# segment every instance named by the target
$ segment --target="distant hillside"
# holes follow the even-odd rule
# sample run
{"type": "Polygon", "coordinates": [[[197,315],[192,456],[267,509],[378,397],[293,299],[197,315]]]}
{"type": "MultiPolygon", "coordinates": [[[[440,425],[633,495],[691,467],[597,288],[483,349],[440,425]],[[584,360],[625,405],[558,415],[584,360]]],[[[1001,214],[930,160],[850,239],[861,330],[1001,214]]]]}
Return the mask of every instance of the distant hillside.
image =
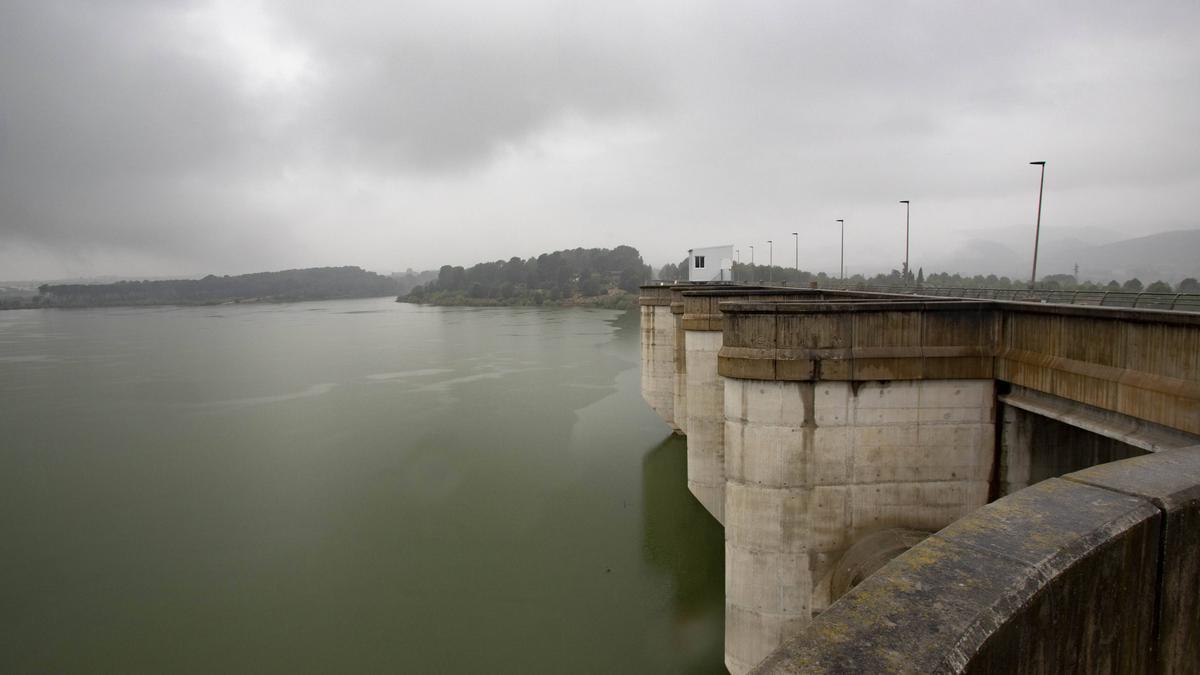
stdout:
{"type": "Polygon", "coordinates": [[[398,283],[397,293],[402,294],[406,294],[416,287],[434,280],[438,278],[438,272],[434,270],[429,270],[417,272],[410,268],[404,273],[394,273],[390,276],[398,283]]]}
{"type": "Polygon", "coordinates": [[[395,294],[399,285],[394,279],[353,267],[328,267],[289,270],[220,277],[210,275],[200,279],[142,281],[124,281],[108,284],[76,284],[44,285],[38,288],[39,296],[26,306],[59,307],[79,307],[170,304],[195,305],[253,301],[275,302],[383,296],[395,294]]]}
{"type": "Polygon", "coordinates": [[[447,305],[513,305],[580,304],[610,306],[630,306],[636,303],[637,287],[651,277],[651,270],[643,261],[637,249],[629,246],[619,246],[613,249],[577,249],[558,251],[523,260],[517,257],[504,261],[480,263],[468,268],[445,265],[440,269],[436,279],[416,287],[406,295],[399,297],[398,301],[447,305]]]}
{"type": "Polygon", "coordinates": [[[1139,278],[1143,281],[1160,279],[1172,283],[1191,277],[1200,278],[1200,229],[1167,232],[1094,246],[1079,245],[1069,248],[1058,246],[1049,247],[1044,253],[1045,267],[1039,262],[1039,269],[1045,269],[1047,273],[1070,273],[1077,262],[1081,279],[1099,280],[1139,278]]]}
{"type": "MultiPolygon", "coordinates": [[[[1187,278],[1200,278],[1200,229],[1165,232],[1136,238],[1092,244],[1085,238],[1076,236],[1060,239],[1047,238],[1044,230],[1039,253],[1038,271],[1040,276],[1074,274],[1074,265],[1079,264],[1079,279],[1104,283],[1114,279],[1121,282],[1134,278],[1147,282],[1160,279],[1173,284],[1187,278]]],[[[967,275],[984,274],[1019,276],[1028,275],[1032,256],[1032,239],[1027,247],[1016,250],[994,239],[971,239],[951,254],[921,262],[928,269],[943,269],[967,275]]]]}

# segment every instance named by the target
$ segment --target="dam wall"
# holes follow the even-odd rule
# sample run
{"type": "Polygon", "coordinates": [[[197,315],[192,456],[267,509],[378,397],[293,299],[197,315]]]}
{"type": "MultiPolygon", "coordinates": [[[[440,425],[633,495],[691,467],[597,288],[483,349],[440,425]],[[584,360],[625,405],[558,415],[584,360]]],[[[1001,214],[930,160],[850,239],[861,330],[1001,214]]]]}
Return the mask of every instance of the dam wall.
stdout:
{"type": "Polygon", "coordinates": [[[997,499],[1069,482],[1058,477],[1104,462],[1131,461],[1200,443],[1200,316],[1166,312],[787,289],[714,288],[707,285],[656,290],[651,302],[661,309],[669,293],[672,332],[665,329],[665,312],[643,311],[644,324],[643,367],[654,367],[658,377],[644,378],[646,400],[665,400],[667,363],[652,354],[670,354],[672,428],[688,435],[688,488],[726,529],[726,665],[732,673],[746,673],[820,616],[838,608],[840,599],[897,555],[997,499]]]}

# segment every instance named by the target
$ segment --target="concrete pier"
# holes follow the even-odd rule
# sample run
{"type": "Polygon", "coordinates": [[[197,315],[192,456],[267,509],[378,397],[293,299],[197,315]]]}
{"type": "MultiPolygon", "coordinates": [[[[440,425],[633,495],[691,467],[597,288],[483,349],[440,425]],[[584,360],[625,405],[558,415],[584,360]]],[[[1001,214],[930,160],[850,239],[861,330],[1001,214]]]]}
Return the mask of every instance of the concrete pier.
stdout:
{"type": "Polygon", "coordinates": [[[725,477],[725,440],[724,379],[717,371],[717,357],[722,344],[723,318],[719,308],[720,302],[814,302],[831,299],[851,298],[857,294],[838,291],[826,292],[810,289],[767,289],[756,287],[714,289],[708,288],[684,290],[681,294],[683,307],[681,323],[683,329],[687,414],[688,485],[691,492],[719,522],[724,523],[725,477]]]}
{"type": "Polygon", "coordinates": [[[719,284],[679,284],[671,286],[670,310],[673,316],[675,329],[674,338],[674,363],[673,408],[676,429],[683,434],[688,434],[689,412],[686,343],[686,337],[683,319],[685,309],[683,293],[701,289],[713,291],[744,291],[751,287],[741,285],[719,284]]]}
{"type": "Polygon", "coordinates": [[[676,329],[674,316],[671,312],[671,286],[650,285],[641,287],[639,301],[641,316],[641,389],[644,401],[675,430],[679,429],[674,420],[675,354],[675,339],[676,329]]]}
{"type": "Polygon", "coordinates": [[[895,528],[935,531],[987,502],[994,443],[994,402],[990,360],[976,357],[981,336],[978,303],[722,303],[727,322],[717,371],[725,377],[726,563],[726,664],[731,673],[745,673],[830,604],[835,564],[854,542],[876,531],[895,528]],[[939,349],[946,358],[924,356],[939,349]]]}

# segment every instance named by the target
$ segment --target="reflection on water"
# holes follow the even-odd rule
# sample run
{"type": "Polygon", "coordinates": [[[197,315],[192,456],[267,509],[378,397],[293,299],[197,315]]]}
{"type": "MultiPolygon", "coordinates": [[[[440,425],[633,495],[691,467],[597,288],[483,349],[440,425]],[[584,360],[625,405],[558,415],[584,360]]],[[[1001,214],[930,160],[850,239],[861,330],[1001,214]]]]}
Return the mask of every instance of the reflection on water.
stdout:
{"type": "Polygon", "coordinates": [[[637,314],[598,310],[426,308],[381,300],[222,307],[215,322],[212,307],[0,312],[0,534],[0,672],[280,672],[719,672],[721,668],[722,530],[686,492],[683,446],[639,398],[637,314]]]}
{"type": "Polygon", "coordinates": [[[681,477],[686,475],[686,440],[673,434],[647,453],[642,460],[643,490],[643,549],[646,561],[672,576],[674,607],[672,629],[668,642],[676,652],[691,657],[691,672],[723,672],[724,587],[723,531],[719,523],[691,495],[681,477]]]}

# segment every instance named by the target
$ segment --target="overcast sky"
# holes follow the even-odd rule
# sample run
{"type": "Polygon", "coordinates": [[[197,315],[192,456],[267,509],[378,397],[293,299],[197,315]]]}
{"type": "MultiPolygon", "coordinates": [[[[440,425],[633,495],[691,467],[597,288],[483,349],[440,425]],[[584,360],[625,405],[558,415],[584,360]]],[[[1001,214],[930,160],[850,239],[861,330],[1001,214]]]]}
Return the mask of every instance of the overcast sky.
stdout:
{"type": "Polygon", "coordinates": [[[1176,2],[670,2],[335,2],[11,0],[0,4],[0,279],[244,272],[307,266],[353,264],[380,271],[433,268],[584,246],[634,245],[654,265],[683,258],[689,247],[733,243],[762,262],[773,238],[776,264],[794,264],[793,231],[800,232],[800,267],[829,272],[837,267],[838,218],[846,218],[847,267],[853,272],[899,267],[904,244],[903,198],[912,200],[912,261],[928,270],[988,241],[1025,253],[1031,247],[1039,177],[1030,160],[1048,160],[1042,236],[1113,239],[1200,226],[1200,2],[1176,2]]]}

